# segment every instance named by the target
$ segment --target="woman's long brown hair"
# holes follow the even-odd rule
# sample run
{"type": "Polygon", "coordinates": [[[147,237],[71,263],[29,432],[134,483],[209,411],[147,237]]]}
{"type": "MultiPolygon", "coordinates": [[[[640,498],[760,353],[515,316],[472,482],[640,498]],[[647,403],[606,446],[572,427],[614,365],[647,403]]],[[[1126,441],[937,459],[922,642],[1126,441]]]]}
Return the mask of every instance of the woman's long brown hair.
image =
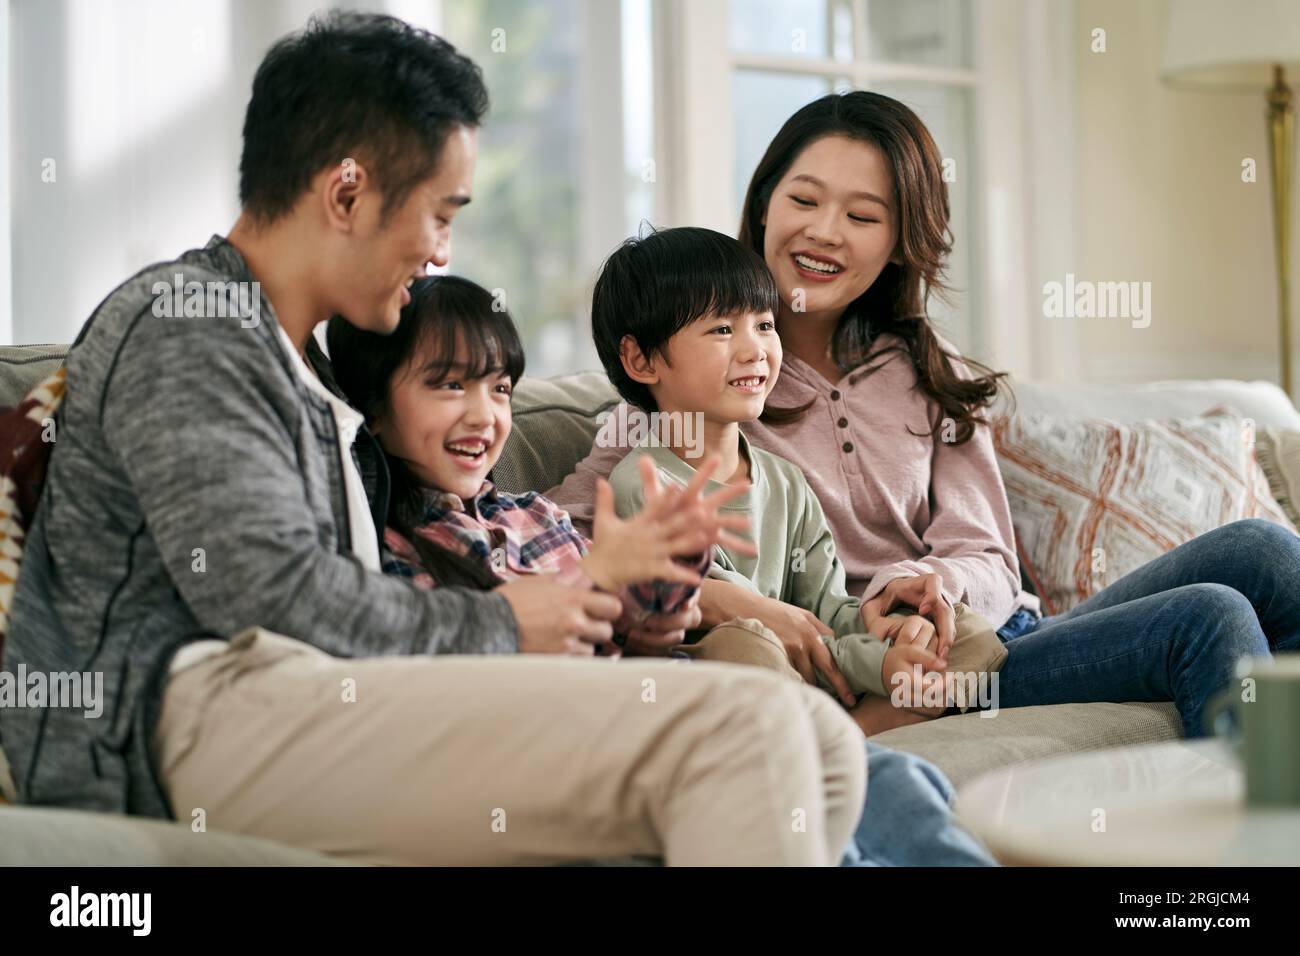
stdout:
{"type": "MultiPolygon", "coordinates": [[[[896,99],[863,90],[825,96],[801,108],[786,121],[757,165],[746,195],[737,239],[763,257],[765,230],[763,219],[776,186],[805,148],[825,136],[841,135],[879,147],[893,172],[895,205],[899,222],[898,252],[903,264],[888,263],[873,284],[846,308],[832,339],[832,357],[843,370],[860,369],[849,379],[851,384],[881,367],[867,364],[892,352],[903,353],[914,368],[919,388],[936,404],[931,434],[937,433],[948,419],[954,424],[952,442],[959,445],[970,439],[977,424],[987,423],[979,412],[991,404],[1005,375],[967,358],[962,360],[978,377],[959,377],[934,331],[926,311],[929,294],[948,292],[942,278],[951,245],[948,193],[942,174],[942,158],[928,130],[914,112],[896,99]],[[882,335],[894,335],[902,342],[872,349],[882,335]]],[[[760,420],[777,425],[799,420],[814,403],[792,408],[767,407],[760,420]]]]}

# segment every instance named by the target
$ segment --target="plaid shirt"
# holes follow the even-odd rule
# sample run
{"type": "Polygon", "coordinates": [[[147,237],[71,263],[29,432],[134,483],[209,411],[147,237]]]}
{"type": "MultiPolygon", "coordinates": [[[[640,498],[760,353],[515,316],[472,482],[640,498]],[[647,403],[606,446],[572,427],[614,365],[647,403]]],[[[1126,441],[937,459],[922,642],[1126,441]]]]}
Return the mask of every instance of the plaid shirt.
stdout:
{"type": "MultiPolygon", "coordinates": [[[[480,562],[486,570],[503,582],[530,575],[553,574],[563,583],[595,589],[596,585],[578,565],[589,552],[590,541],[574,529],[567,512],[538,492],[515,495],[498,492],[492,482],[485,480],[478,494],[466,504],[456,494],[429,490],[423,522],[416,532],[433,544],[480,562]]],[[[652,614],[674,613],[693,597],[698,587],[658,580],[634,583],[619,593],[625,612],[614,628],[621,633],[652,614]]],[[[421,565],[413,545],[392,527],[385,529],[382,566],[385,573],[407,578],[424,590],[437,584],[421,565]]],[[[690,565],[704,575],[712,560],[708,552],[690,565]]]]}

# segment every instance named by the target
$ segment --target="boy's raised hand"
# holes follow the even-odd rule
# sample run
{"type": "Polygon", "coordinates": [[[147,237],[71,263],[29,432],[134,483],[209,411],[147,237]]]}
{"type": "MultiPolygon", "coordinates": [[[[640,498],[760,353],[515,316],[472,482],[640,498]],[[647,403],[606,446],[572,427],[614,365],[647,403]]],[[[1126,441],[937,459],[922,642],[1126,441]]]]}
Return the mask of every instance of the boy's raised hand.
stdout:
{"type": "Polygon", "coordinates": [[[656,579],[696,586],[703,580],[699,572],[674,560],[699,558],[716,543],[750,555],[756,553],[753,543],[730,532],[746,532],[751,525],[747,516],[721,514],[719,508],[748,490],[748,483],[729,485],[707,496],[702,491],[719,464],[715,455],[707,457],[685,488],[661,485],[654,462],[646,455],[639,462],[645,503],[639,513],[627,519],[620,519],[615,510],[612,490],[604,479],[598,480],[592,546],[582,565],[585,572],[603,589],[612,591],[636,582],[656,579]]]}

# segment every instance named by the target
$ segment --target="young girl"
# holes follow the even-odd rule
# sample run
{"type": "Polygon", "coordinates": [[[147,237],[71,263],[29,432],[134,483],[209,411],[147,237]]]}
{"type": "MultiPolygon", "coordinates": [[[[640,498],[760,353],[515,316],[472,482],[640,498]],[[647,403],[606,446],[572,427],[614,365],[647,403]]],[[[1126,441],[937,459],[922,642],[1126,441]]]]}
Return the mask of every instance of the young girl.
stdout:
{"type": "MultiPolygon", "coordinates": [[[[613,644],[645,615],[675,612],[694,595],[709,564],[708,538],[689,502],[715,508],[741,493],[735,490],[700,498],[703,482],[689,489],[660,489],[652,467],[643,471],[647,501],[653,504],[630,521],[616,517],[608,484],[598,486],[593,541],[576,532],[565,512],[537,492],[515,495],[499,492],[488,477],[511,431],[511,394],[524,369],[524,352],[508,313],[496,310],[490,292],[465,279],[438,275],[416,282],[396,333],[386,336],[362,331],[337,317],[328,326],[328,344],[338,385],[364,415],[383,448],[391,476],[392,495],[385,538],[384,571],[410,578],[416,586],[457,585],[487,590],[524,575],[554,574],[561,583],[582,585],[621,595],[625,613],[614,626],[613,644]]],[[[718,516],[718,525],[744,530],[731,516],[718,516]]],[[[745,542],[723,532],[726,541],[745,547],[745,542]]],[[[615,652],[600,641],[596,653],[615,652]]]]}

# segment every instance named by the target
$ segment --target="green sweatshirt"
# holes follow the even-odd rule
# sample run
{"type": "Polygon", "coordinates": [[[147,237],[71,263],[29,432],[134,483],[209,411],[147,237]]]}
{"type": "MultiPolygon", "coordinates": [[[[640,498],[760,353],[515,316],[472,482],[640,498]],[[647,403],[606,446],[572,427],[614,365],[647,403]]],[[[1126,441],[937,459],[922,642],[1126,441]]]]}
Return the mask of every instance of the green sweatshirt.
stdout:
{"type": "MultiPolygon", "coordinates": [[[[881,677],[884,654],[890,645],[865,633],[859,599],[847,595],[845,570],[837,558],[831,532],[820,504],[800,469],[787,460],[752,446],[741,433],[739,451],[749,459],[752,488],[723,507],[722,511],[748,514],[752,523],[752,535],[758,550],[757,557],[742,556],[716,545],[709,577],[729,581],[766,596],[808,610],[834,631],[834,637],[825,638],[836,664],[854,692],[887,696],[881,677]]],[[[661,481],[685,486],[695,474],[694,469],[667,448],[642,445],[627,455],[610,475],[617,513],[624,518],[639,511],[644,502],[638,462],[646,454],[655,462],[661,481]]],[[[723,488],[719,482],[710,481],[706,493],[723,488]]]]}

